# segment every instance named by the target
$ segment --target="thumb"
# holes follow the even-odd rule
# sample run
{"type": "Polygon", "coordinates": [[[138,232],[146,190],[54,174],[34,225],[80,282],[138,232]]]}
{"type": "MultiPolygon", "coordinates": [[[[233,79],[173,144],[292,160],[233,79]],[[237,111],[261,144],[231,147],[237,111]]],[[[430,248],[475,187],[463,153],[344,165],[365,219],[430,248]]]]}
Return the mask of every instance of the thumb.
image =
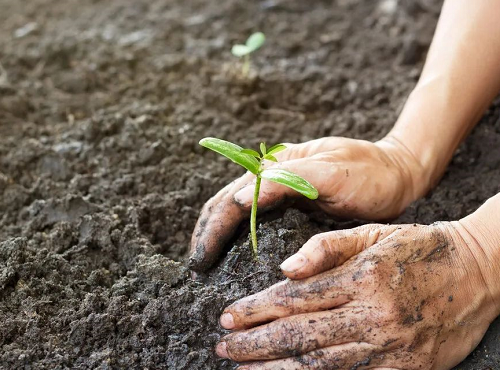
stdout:
{"type": "MultiPolygon", "coordinates": [[[[334,182],[335,180],[334,176],[338,174],[338,170],[330,164],[316,159],[312,157],[281,162],[269,167],[273,169],[277,168],[287,170],[297,175],[302,177],[312,184],[319,192],[321,197],[324,188],[324,184],[334,182]]],[[[258,206],[262,208],[274,208],[286,198],[297,197],[302,197],[299,193],[292,189],[286,186],[263,179],[261,184],[258,203],[258,206]]],[[[235,193],[234,198],[235,202],[245,209],[250,209],[252,205],[255,187],[255,180],[254,183],[246,186],[235,193]]]]}
{"type": "Polygon", "coordinates": [[[397,226],[387,225],[370,224],[352,229],[329,232],[315,235],[308,241],[303,246],[298,252],[287,259],[280,266],[284,274],[291,279],[302,279],[315,275],[333,268],[342,264],[349,259],[387,237],[397,229],[397,226]]]}
{"type": "MultiPolygon", "coordinates": [[[[279,205],[283,201],[286,196],[286,191],[282,191],[285,189],[279,189],[276,191],[275,187],[263,181],[261,184],[258,201],[258,205],[259,209],[263,210],[273,208],[279,205]]],[[[247,185],[238,191],[234,196],[234,201],[240,206],[244,209],[250,210],[252,205],[255,189],[255,181],[251,184],[247,185]]]]}

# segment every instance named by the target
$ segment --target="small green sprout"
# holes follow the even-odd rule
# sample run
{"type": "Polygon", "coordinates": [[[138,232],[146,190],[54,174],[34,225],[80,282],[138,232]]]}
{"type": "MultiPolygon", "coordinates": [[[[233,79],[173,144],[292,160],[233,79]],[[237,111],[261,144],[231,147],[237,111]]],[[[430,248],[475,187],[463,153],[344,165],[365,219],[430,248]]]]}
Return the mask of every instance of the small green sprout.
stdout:
{"type": "Polygon", "coordinates": [[[216,152],[224,156],[248,170],[256,176],[255,188],[252,206],[251,210],[250,225],[252,245],[254,257],[257,258],[258,253],[257,248],[256,222],[257,212],[257,206],[260,190],[261,180],[264,179],[286,186],[313,200],[318,198],[318,192],[316,188],[306,180],[299,176],[289,171],[277,168],[263,169],[263,163],[265,159],[274,162],[278,162],[275,154],[286,149],[286,146],[282,144],[277,144],[269,148],[266,147],[265,143],[260,143],[260,148],[261,154],[254,150],[250,149],[245,149],[237,145],[230,142],[215,138],[208,137],[201,140],[199,144],[204,147],[216,152]]]}
{"type": "Polygon", "coordinates": [[[245,44],[239,44],[233,45],[231,51],[234,56],[242,58],[243,56],[244,60],[242,70],[243,76],[248,76],[250,68],[250,54],[257,50],[264,44],[265,40],[265,35],[261,32],[256,32],[251,35],[247,40],[245,44]]]}

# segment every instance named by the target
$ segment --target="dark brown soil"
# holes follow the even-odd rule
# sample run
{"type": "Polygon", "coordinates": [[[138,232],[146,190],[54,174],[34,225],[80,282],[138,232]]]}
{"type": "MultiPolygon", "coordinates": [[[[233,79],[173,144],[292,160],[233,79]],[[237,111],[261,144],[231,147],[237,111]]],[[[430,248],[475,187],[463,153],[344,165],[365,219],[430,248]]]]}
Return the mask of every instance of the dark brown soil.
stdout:
{"type": "MultiPolygon", "coordinates": [[[[242,171],[196,145],[203,136],[216,136],[247,145],[285,141],[299,142],[331,134],[376,140],[390,129],[403,102],[417,80],[440,8],[426,0],[384,1],[341,0],[333,1],[154,0],[150,1],[56,0],[0,1],[0,369],[232,369],[235,364],[217,359],[212,350],[221,333],[217,319],[225,305],[282,279],[277,266],[312,235],[325,230],[355,226],[355,222],[340,224],[290,209],[265,216],[259,229],[262,260],[260,264],[251,263],[245,230],[235,242],[223,262],[202,281],[192,282],[184,265],[190,235],[202,204],[242,171]],[[253,59],[256,74],[249,80],[240,79],[238,62],[229,53],[230,45],[258,29],[266,33],[269,42],[253,59]]],[[[493,105],[457,155],[440,185],[430,196],[414,204],[397,222],[429,223],[463,217],[500,190],[500,102],[493,105]]],[[[500,365],[500,321],[496,320],[482,344],[459,369],[497,369],[500,365]]]]}

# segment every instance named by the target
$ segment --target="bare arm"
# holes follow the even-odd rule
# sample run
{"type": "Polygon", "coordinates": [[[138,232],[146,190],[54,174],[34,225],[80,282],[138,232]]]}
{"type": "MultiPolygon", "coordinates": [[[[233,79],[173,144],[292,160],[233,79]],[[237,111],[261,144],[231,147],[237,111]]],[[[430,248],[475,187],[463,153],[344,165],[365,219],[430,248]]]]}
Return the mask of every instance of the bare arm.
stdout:
{"type": "MultiPolygon", "coordinates": [[[[357,368],[366,364],[375,368],[422,369],[448,370],[462,361],[480,341],[492,320],[500,314],[500,194],[489,200],[474,213],[458,221],[437,223],[430,226],[414,225],[366,225],[360,228],[316,235],[282,265],[283,272],[290,278],[259,293],[235,302],[224,311],[220,322],[226,329],[238,330],[223,338],[215,350],[220,356],[246,362],[242,370],[295,369],[357,368]]],[[[500,0],[447,0],[421,78],[391,133],[375,145],[383,149],[396,148],[407,152],[418,166],[402,166],[410,170],[414,197],[423,194],[439,179],[457,147],[474,125],[500,89],[500,0]]],[[[398,155],[398,162],[403,163],[410,158],[398,155]]]]}
{"type": "MultiPolygon", "coordinates": [[[[409,98],[393,130],[383,139],[375,143],[365,141],[334,137],[329,137],[291,146],[279,155],[280,164],[273,164],[303,176],[318,189],[320,196],[312,205],[330,214],[347,218],[360,218],[370,220],[386,220],[397,216],[412,202],[424,195],[441,177],[456,148],[477,122],[500,88],[500,0],[447,0],[419,82],[409,98]]],[[[253,197],[252,176],[247,174],[230,184],[207,202],[201,213],[191,241],[191,268],[198,271],[206,270],[213,264],[222,248],[241,221],[248,217],[253,197]]],[[[263,181],[259,198],[259,209],[271,209],[286,198],[292,198],[296,195],[280,185],[263,181]]]]}
{"type": "Polygon", "coordinates": [[[380,144],[397,142],[406,146],[422,165],[422,172],[417,174],[415,181],[424,182],[423,187],[417,185],[417,190],[421,196],[439,180],[457,147],[478,121],[500,89],[500,0],[446,0],[420,80],[408,100],[394,128],[380,144]]]}

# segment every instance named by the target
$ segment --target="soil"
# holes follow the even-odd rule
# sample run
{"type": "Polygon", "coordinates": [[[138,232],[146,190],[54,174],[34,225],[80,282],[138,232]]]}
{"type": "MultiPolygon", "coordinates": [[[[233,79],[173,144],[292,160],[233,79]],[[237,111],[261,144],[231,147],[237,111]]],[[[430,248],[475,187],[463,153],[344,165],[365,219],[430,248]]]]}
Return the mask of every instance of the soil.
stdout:
{"type": "MultiPolygon", "coordinates": [[[[305,2],[297,0],[281,1],[126,0],[113,2],[98,0],[42,0],[20,1],[0,0],[0,323],[0,369],[233,369],[235,364],[215,357],[213,347],[222,333],[217,318],[228,303],[280,281],[279,263],[299,248],[309,237],[321,231],[357,226],[357,221],[342,223],[292,209],[265,215],[260,221],[261,264],[251,262],[246,230],[228,246],[227,256],[201,281],[192,281],[185,266],[190,235],[202,204],[242,171],[197,145],[200,137],[215,136],[253,147],[260,142],[299,142],[328,135],[337,135],[374,140],[387,133],[419,75],[437,18],[440,4],[425,0],[377,1],[346,0],[305,2]],[[229,53],[230,46],[258,30],[266,33],[269,41],[253,58],[253,74],[245,80],[239,73],[241,66],[229,53]]],[[[457,219],[475,210],[482,202],[500,190],[500,100],[493,105],[456,155],[440,185],[428,196],[412,205],[396,222],[421,223],[457,219]]],[[[458,369],[497,369],[500,365],[500,319],[496,321],[474,353],[458,369]]]]}

